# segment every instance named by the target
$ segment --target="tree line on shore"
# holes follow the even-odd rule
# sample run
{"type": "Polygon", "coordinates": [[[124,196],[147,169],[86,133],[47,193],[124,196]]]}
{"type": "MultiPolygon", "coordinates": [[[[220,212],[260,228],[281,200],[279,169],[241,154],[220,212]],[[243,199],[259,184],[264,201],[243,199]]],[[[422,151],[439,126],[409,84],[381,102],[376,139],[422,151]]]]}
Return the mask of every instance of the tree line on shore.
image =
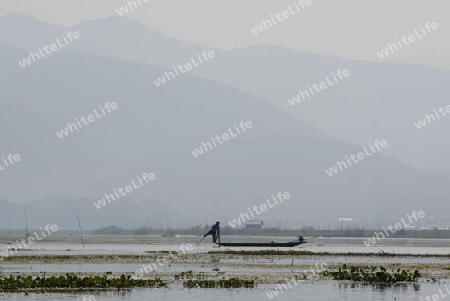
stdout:
{"type": "MultiPolygon", "coordinates": [[[[273,228],[253,229],[243,228],[239,229],[225,226],[221,228],[221,235],[238,235],[261,236],[291,236],[295,237],[299,236],[310,237],[370,237],[374,235],[374,230],[356,229],[326,230],[321,230],[310,227],[305,227],[301,229],[292,230],[273,228]]],[[[114,226],[105,227],[92,231],[92,234],[107,235],[160,235],[164,236],[185,235],[204,235],[210,228],[210,226],[196,226],[184,229],[171,229],[171,230],[146,227],[135,229],[126,229],[114,226]]],[[[389,237],[396,238],[450,238],[450,231],[446,230],[406,230],[402,229],[389,237]]]]}

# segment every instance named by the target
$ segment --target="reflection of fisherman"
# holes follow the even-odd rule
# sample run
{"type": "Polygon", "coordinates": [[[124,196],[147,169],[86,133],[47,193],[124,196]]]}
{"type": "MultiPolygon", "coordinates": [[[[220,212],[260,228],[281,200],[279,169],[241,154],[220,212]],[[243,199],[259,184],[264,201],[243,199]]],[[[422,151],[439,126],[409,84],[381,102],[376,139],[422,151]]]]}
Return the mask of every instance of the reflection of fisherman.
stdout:
{"type": "Polygon", "coordinates": [[[216,243],[216,239],[220,236],[220,229],[219,222],[216,222],[216,224],[212,226],[211,230],[204,235],[203,237],[205,237],[209,235],[212,235],[213,239],[213,242],[216,243]]]}

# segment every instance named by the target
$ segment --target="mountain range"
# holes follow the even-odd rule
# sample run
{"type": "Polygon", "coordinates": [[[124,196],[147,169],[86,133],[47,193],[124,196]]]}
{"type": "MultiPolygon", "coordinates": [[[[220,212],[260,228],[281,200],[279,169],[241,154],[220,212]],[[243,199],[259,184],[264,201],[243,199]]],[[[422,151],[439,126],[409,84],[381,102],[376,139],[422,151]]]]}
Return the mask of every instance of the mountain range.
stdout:
{"type": "Polygon", "coordinates": [[[69,29],[46,24],[26,16],[12,15],[0,17],[0,117],[1,133],[0,156],[18,152],[23,160],[0,173],[0,199],[41,202],[41,212],[51,211],[53,202],[39,201],[53,194],[83,199],[83,206],[72,205],[68,211],[63,206],[54,217],[62,223],[77,210],[90,217],[86,224],[91,228],[113,222],[124,223],[124,207],[128,199],[133,209],[128,208],[127,220],[136,213],[135,225],[144,224],[147,219],[214,220],[230,220],[280,191],[289,191],[292,199],[259,217],[293,219],[314,216],[321,218],[351,217],[361,220],[374,220],[426,208],[431,213],[445,213],[448,198],[449,142],[445,138],[450,120],[444,118],[418,131],[413,124],[440,106],[445,106],[450,98],[445,86],[450,76],[448,71],[413,65],[354,61],[268,46],[223,51],[215,49],[215,58],[159,87],[152,82],[176,65],[186,63],[205,48],[166,37],[142,25],[124,18],[100,19],[83,23],[69,29]],[[39,47],[50,43],[69,30],[79,30],[81,38],[65,48],[24,68],[17,63],[39,47]],[[287,100],[309,85],[320,82],[338,69],[350,69],[351,77],[294,106],[290,105],[287,100]],[[125,185],[145,172],[155,172],[156,180],[99,210],[91,204],[116,188],[125,185]],[[378,139],[389,141],[386,149],[330,177],[324,171],[378,139]],[[107,102],[117,102],[119,109],[61,139],[55,133],[107,102]],[[241,121],[252,121],[253,128],[195,158],[190,152],[215,135],[221,135],[241,121]],[[162,208],[151,210],[150,204],[157,204],[162,208]],[[12,34],[7,28],[16,28],[12,34]]]}

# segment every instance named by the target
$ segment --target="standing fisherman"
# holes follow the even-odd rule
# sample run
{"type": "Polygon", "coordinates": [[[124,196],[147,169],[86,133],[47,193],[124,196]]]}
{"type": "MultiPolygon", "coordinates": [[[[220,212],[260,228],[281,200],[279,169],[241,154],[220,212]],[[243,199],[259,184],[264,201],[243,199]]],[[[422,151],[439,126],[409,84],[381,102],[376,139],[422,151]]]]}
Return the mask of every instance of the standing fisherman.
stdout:
{"type": "MultiPolygon", "coordinates": [[[[219,236],[220,237],[220,226],[218,220],[215,225],[213,225],[210,231],[206,233],[203,237],[205,237],[209,235],[212,235],[213,239],[214,244],[219,236]]],[[[220,238],[219,239],[220,242],[220,238]]]]}

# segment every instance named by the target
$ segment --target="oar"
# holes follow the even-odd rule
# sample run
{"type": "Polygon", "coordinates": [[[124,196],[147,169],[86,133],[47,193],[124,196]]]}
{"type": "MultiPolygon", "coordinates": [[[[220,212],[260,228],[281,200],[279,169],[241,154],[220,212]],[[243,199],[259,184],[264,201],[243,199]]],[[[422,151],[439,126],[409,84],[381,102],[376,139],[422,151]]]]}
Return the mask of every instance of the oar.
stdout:
{"type": "Polygon", "coordinates": [[[202,242],[205,237],[205,236],[200,240],[201,241],[197,243],[197,246],[202,242]]]}
{"type": "Polygon", "coordinates": [[[81,238],[84,249],[85,249],[85,246],[82,234],[82,232],[79,216],[77,211],[77,216],[80,232],[81,238]]]}

